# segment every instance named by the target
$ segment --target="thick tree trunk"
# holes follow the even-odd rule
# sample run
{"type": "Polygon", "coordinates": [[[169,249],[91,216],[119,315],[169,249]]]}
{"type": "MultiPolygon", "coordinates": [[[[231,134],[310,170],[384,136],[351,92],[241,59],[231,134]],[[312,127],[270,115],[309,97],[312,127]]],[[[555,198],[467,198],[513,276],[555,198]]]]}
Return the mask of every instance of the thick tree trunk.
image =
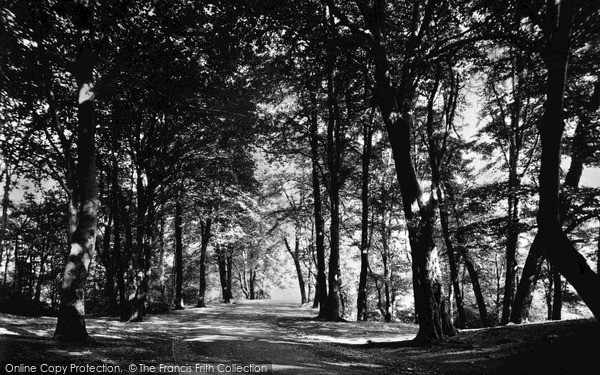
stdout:
{"type": "Polygon", "coordinates": [[[307,301],[305,284],[301,266],[299,258],[300,254],[299,247],[299,239],[296,235],[294,251],[292,250],[286,238],[284,236],[284,243],[288,252],[292,257],[295,266],[301,295],[301,305],[305,304],[307,301]]]}
{"type": "Polygon", "coordinates": [[[585,259],[574,247],[562,229],[560,218],[560,175],[561,145],[564,128],[563,115],[563,100],[567,67],[569,37],[576,6],[576,1],[564,0],[558,5],[552,5],[558,16],[558,22],[552,32],[547,53],[545,57],[548,71],[547,76],[546,90],[547,98],[542,119],[539,126],[542,147],[539,183],[539,209],[537,219],[539,231],[537,235],[540,239],[550,261],[576,290],[598,320],[600,316],[600,277],[590,268],[585,259]]]}
{"type": "Polygon", "coordinates": [[[84,317],[85,283],[89,267],[94,251],[96,238],[97,215],[99,204],[97,194],[95,146],[94,97],[93,70],[94,64],[94,53],[89,45],[84,45],[80,52],[75,65],[77,82],[79,93],[78,118],[78,156],[80,199],[79,223],[71,239],[71,248],[63,276],[61,291],[61,302],[54,339],[59,341],[74,342],[85,342],[89,340],[84,317]]]}
{"type": "Polygon", "coordinates": [[[315,95],[312,92],[311,97],[310,130],[311,162],[312,174],[313,202],[313,211],[315,223],[316,252],[317,264],[317,296],[314,300],[318,300],[319,306],[318,318],[323,319],[327,316],[328,305],[327,286],[327,281],[325,269],[325,225],[322,210],[322,203],[319,170],[319,153],[318,130],[317,104],[315,95]]]}
{"type": "Polygon", "coordinates": [[[207,218],[205,222],[201,222],[201,236],[202,234],[201,243],[200,253],[199,280],[199,289],[198,302],[196,307],[206,307],[205,301],[206,285],[206,255],[209,242],[211,235],[211,218],[207,218]]]}
{"type": "MultiPolygon", "coordinates": [[[[419,331],[414,341],[424,343],[441,340],[448,335],[455,335],[456,331],[450,320],[442,285],[439,280],[440,272],[437,266],[438,257],[433,237],[433,228],[437,203],[432,196],[428,203],[424,202],[420,185],[416,175],[411,155],[411,127],[409,114],[411,93],[408,74],[403,74],[400,80],[400,90],[396,90],[393,84],[386,48],[386,36],[384,30],[384,22],[385,4],[380,2],[374,11],[363,6],[361,10],[370,30],[369,48],[375,65],[375,94],[389,138],[401,191],[404,212],[407,224],[413,264],[413,283],[415,298],[415,308],[419,323],[419,331]]],[[[407,61],[403,66],[403,73],[409,69],[407,61]]],[[[409,50],[415,46],[407,46],[409,50]]]]}
{"type": "MultiPolygon", "coordinates": [[[[587,144],[589,136],[589,130],[591,126],[591,118],[583,113],[577,125],[571,148],[571,162],[560,193],[560,221],[562,226],[572,205],[573,196],[578,190],[583,169],[585,159],[588,155],[590,149],[587,144]]],[[[512,308],[511,318],[511,322],[519,324],[527,319],[538,277],[540,273],[542,264],[545,259],[544,250],[541,245],[541,241],[534,241],[531,246],[523,269],[521,279],[516,292],[512,308]]],[[[600,105],[600,79],[595,86],[593,95],[585,110],[594,112],[600,105]]]]}
{"type": "Polygon", "coordinates": [[[394,102],[394,91],[390,79],[385,50],[380,50],[375,54],[376,64],[376,75],[380,105],[384,121],[388,131],[395,163],[398,180],[400,184],[404,211],[407,223],[413,264],[413,283],[415,298],[415,307],[419,322],[419,331],[414,341],[421,342],[428,342],[441,340],[446,336],[456,335],[456,331],[451,323],[445,303],[445,298],[442,285],[439,280],[440,272],[437,265],[438,259],[437,249],[433,240],[433,225],[435,221],[435,208],[436,202],[432,201],[426,203],[422,201],[422,194],[412,162],[410,140],[410,123],[400,115],[394,102]]]}
{"type": "MultiPolygon", "coordinates": [[[[537,240],[532,243],[522,271],[521,279],[518,286],[513,303],[510,321],[519,324],[527,320],[530,306],[531,306],[533,295],[545,256],[541,241],[537,240]]],[[[574,192],[578,189],[583,168],[583,157],[581,150],[586,147],[586,139],[583,128],[589,127],[589,123],[580,122],[577,126],[573,143],[571,157],[571,164],[567,173],[560,196],[560,222],[562,227],[571,206],[574,192]]]]}
{"type": "Polygon", "coordinates": [[[175,228],[175,273],[175,300],[174,302],[176,311],[184,308],[184,304],[182,295],[183,277],[183,252],[182,229],[183,203],[182,200],[182,193],[180,190],[176,199],[175,216],[174,222],[175,228]]]}

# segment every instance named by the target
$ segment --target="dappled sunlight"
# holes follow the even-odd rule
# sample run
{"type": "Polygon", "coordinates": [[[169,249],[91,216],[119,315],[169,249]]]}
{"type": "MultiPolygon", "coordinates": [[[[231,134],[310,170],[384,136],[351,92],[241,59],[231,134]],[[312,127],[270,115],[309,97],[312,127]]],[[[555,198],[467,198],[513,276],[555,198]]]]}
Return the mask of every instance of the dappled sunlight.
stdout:
{"type": "Polygon", "coordinates": [[[205,335],[197,337],[182,340],[185,341],[190,341],[209,342],[213,342],[221,340],[226,341],[238,341],[241,339],[240,338],[236,336],[220,335],[205,335]]]}
{"type": "Polygon", "coordinates": [[[91,335],[96,338],[102,338],[117,339],[122,340],[123,338],[124,337],[114,335],[96,334],[91,335]]]}
{"type": "Polygon", "coordinates": [[[54,350],[49,350],[49,352],[65,355],[72,356],[84,356],[92,354],[93,353],[89,350],[81,351],[73,351],[57,349],[52,349],[54,350]]]}
{"type": "Polygon", "coordinates": [[[384,367],[379,365],[366,363],[343,362],[323,362],[326,364],[333,365],[331,366],[348,367],[360,367],[375,368],[379,368],[384,367]]]}
{"type": "Polygon", "coordinates": [[[53,331],[47,330],[27,330],[27,332],[35,335],[41,337],[50,337],[53,335],[53,331]]]}
{"type": "Polygon", "coordinates": [[[8,330],[4,328],[0,328],[0,335],[19,335],[19,333],[8,330]]]}

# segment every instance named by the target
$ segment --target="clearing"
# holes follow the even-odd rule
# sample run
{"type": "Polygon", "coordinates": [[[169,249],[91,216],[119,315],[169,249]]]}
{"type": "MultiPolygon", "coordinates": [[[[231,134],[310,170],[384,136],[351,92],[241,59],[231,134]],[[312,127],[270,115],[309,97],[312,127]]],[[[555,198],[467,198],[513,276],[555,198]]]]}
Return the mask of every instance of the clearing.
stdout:
{"type": "Polygon", "coordinates": [[[153,373],[148,367],[143,371],[140,365],[156,366],[154,373],[159,373],[159,365],[179,365],[182,373],[186,373],[186,366],[239,363],[243,364],[267,362],[273,364],[273,373],[281,374],[580,374],[597,367],[597,356],[600,351],[600,327],[595,320],[576,320],[464,331],[444,345],[428,348],[399,347],[391,343],[411,339],[416,334],[416,326],[407,324],[367,322],[332,323],[312,320],[317,311],[293,303],[262,300],[258,301],[241,301],[232,305],[214,304],[205,309],[191,308],[166,314],[149,316],[142,323],[124,323],[112,318],[87,318],[88,330],[95,342],[86,346],[56,344],[51,339],[56,319],[49,317],[27,318],[0,313],[0,372],[11,371],[10,365],[37,365],[37,374],[41,364],[118,365],[126,375],[132,365],[137,366],[135,373],[153,373]]]}

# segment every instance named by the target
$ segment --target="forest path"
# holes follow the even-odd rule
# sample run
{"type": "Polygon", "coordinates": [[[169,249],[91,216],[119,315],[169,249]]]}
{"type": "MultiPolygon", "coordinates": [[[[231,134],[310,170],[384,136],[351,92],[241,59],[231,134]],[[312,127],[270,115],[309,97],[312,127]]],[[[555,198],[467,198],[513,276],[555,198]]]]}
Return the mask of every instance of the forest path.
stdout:
{"type": "Polygon", "coordinates": [[[56,344],[51,339],[57,319],[48,317],[28,318],[0,314],[0,373],[7,372],[6,364],[36,364],[119,365],[123,373],[194,373],[196,365],[272,363],[275,374],[420,374],[567,374],[584,373],[588,365],[595,366],[600,348],[600,326],[593,320],[568,321],[464,331],[445,345],[429,348],[399,348],[366,346],[367,340],[379,343],[411,339],[417,331],[412,324],[367,322],[332,323],[312,320],[317,311],[289,302],[262,300],[258,301],[243,301],[229,305],[215,303],[206,308],[190,308],[165,314],[148,316],[144,322],[136,323],[120,322],[112,318],[88,317],[87,326],[95,344],[84,346],[56,344]],[[159,371],[159,364],[181,366],[183,371],[159,371]],[[156,366],[154,372],[142,366],[156,366]],[[133,364],[135,371],[128,371],[133,364]]]}
{"type": "Polygon", "coordinates": [[[380,364],[381,357],[373,354],[372,350],[357,349],[368,340],[388,341],[413,338],[416,331],[413,325],[397,324],[389,325],[373,322],[334,323],[313,320],[318,311],[292,302],[264,300],[243,301],[232,304],[211,304],[206,308],[189,308],[160,315],[149,315],[143,322],[135,323],[121,322],[113,318],[91,317],[86,318],[88,331],[95,343],[84,347],[54,343],[51,339],[56,320],[50,317],[27,318],[0,314],[0,365],[8,363],[40,364],[45,363],[107,364],[120,365],[125,374],[130,364],[141,365],[165,365],[192,366],[206,364],[244,364],[271,363],[275,374],[390,374],[392,364],[380,364]]]}

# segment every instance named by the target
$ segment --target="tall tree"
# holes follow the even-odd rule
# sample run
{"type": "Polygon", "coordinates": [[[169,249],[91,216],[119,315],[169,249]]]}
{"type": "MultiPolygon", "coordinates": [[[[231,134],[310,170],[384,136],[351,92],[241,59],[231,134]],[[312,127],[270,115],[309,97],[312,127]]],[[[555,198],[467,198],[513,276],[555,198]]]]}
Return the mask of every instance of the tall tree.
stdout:
{"type": "MultiPolygon", "coordinates": [[[[94,92],[94,64],[96,56],[92,40],[84,38],[80,43],[78,55],[74,65],[74,74],[76,81],[79,95],[78,100],[78,136],[77,141],[80,208],[77,227],[71,238],[70,252],[65,269],[62,282],[61,303],[54,338],[59,341],[82,342],[87,341],[89,337],[86,329],[84,301],[85,297],[85,283],[89,266],[94,252],[96,237],[97,216],[99,203],[97,193],[96,170],[94,92]]],[[[78,4],[74,18],[74,23],[89,31],[92,27],[93,17],[93,7],[89,4],[78,4]]]]}

